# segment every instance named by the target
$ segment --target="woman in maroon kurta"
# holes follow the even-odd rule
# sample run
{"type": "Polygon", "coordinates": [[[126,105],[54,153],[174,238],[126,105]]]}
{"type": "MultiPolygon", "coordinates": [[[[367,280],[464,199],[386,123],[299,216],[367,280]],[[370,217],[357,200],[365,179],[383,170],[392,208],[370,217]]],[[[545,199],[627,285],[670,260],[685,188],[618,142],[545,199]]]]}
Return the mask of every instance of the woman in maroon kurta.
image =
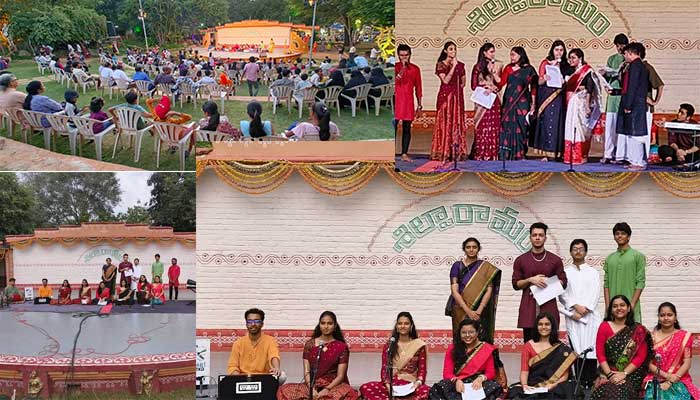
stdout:
{"type": "Polygon", "coordinates": [[[435,126],[433,131],[431,151],[431,160],[446,161],[465,160],[467,156],[466,133],[466,125],[464,111],[464,95],[463,91],[466,84],[466,78],[465,65],[456,58],[457,51],[455,42],[447,41],[437,61],[435,73],[440,79],[440,87],[437,99],[437,109],[435,126]]]}
{"type": "Polygon", "coordinates": [[[496,64],[495,57],[495,46],[491,43],[486,43],[479,49],[478,60],[472,69],[471,80],[471,88],[473,92],[478,86],[485,89],[490,93],[496,93],[496,98],[490,109],[475,103],[474,126],[474,139],[469,158],[475,160],[498,160],[500,134],[501,130],[501,103],[498,94],[502,86],[500,78],[501,66],[496,64]]]}
{"type": "Polygon", "coordinates": [[[415,118],[416,111],[422,109],[422,91],[421,72],[418,66],[410,62],[411,52],[411,48],[405,44],[398,45],[397,51],[400,62],[395,65],[395,114],[394,118],[397,124],[400,120],[402,123],[402,151],[401,156],[403,161],[410,161],[408,154],[411,136],[411,126],[412,122],[415,118]],[[414,104],[414,93],[418,103],[417,110],[414,104]]]}

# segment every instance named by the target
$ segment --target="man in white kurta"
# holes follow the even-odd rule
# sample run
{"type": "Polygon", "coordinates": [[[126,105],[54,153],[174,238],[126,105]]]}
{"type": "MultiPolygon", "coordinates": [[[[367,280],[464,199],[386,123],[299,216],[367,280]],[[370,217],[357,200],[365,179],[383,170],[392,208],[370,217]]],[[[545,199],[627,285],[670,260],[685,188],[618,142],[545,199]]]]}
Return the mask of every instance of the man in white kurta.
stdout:
{"type": "Polygon", "coordinates": [[[595,379],[597,363],[596,359],[595,346],[597,331],[602,319],[597,308],[600,299],[601,283],[599,272],[584,262],[587,252],[587,243],[582,239],[575,239],[570,246],[570,252],[573,259],[573,264],[565,267],[568,284],[563,294],[559,296],[559,300],[562,305],[561,312],[565,315],[567,332],[571,346],[579,355],[588,349],[593,349],[586,354],[586,360],[581,371],[576,372],[582,376],[581,387],[590,387],[595,379]]]}

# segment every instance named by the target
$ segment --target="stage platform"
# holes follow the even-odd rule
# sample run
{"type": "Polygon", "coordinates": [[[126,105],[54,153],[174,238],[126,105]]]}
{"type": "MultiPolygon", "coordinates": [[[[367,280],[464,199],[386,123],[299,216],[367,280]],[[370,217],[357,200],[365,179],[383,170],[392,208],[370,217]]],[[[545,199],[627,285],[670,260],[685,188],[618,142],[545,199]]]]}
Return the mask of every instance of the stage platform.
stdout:
{"type": "MultiPolygon", "coordinates": [[[[130,306],[128,305],[115,305],[110,312],[113,314],[129,314],[133,313],[142,314],[194,314],[196,311],[195,303],[189,304],[192,300],[182,300],[176,301],[166,301],[165,304],[152,306],[135,304],[130,306]]],[[[7,312],[43,312],[66,313],[98,312],[103,307],[96,305],[79,305],[81,304],[59,305],[35,304],[30,302],[12,304],[6,308],[0,308],[0,313],[7,312]]]]}
{"type": "Polygon", "coordinates": [[[70,368],[74,339],[85,314],[69,312],[24,312],[13,306],[9,312],[0,312],[0,394],[12,395],[14,389],[18,395],[26,395],[32,385],[41,386],[40,398],[54,398],[65,392],[67,387],[73,390],[84,392],[128,392],[134,394],[147,392],[156,393],[182,388],[193,387],[195,372],[195,315],[191,313],[186,314],[140,313],[117,313],[106,317],[92,316],[85,320],[75,350],[74,368],[70,368]]]}
{"type": "Polygon", "coordinates": [[[260,53],[256,51],[236,51],[214,50],[209,50],[208,48],[200,47],[195,47],[191,49],[198,51],[201,56],[209,57],[208,56],[210,52],[215,59],[220,59],[238,61],[248,61],[251,56],[264,62],[269,61],[292,61],[304,56],[298,52],[289,53],[282,49],[277,48],[273,53],[266,52],[260,53]]]}

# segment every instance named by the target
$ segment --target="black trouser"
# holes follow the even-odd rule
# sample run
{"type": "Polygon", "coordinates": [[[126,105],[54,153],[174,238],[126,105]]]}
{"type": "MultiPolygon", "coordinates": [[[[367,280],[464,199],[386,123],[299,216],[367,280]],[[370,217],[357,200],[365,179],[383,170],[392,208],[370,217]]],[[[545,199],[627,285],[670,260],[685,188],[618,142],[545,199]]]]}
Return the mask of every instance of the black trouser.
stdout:
{"type": "MultiPolygon", "coordinates": [[[[402,131],[402,148],[401,155],[408,154],[411,138],[411,129],[412,121],[401,121],[402,131]]],[[[395,136],[396,138],[398,127],[398,119],[395,123],[395,136]]]]}
{"type": "Polygon", "coordinates": [[[169,285],[169,300],[173,300],[173,288],[175,292],[175,300],[179,299],[178,298],[178,292],[179,288],[175,285],[169,285]]]}

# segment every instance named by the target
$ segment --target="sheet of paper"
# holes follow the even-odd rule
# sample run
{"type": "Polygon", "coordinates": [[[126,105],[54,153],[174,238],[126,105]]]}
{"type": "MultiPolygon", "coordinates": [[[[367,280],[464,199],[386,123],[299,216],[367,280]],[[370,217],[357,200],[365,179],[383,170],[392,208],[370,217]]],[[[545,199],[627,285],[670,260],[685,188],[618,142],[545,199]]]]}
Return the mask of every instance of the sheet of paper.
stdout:
{"type": "Polygon", "coordinates": [[[546,387],[539,387],[537,388],[529,388],[525,390],[524,389],[524,393],[528,395],[535,394],[543,393],[547,393],[548,391],[546,387]]]}
{"type": "Polygon", "coordinates": [[[548,87],[557,88],[561,88],[563,84],[563,77],[560,70],[559,66],[554,65],[545,65],[546,73],[549,77],[546,84],[548,87]]]}
{"type": "Polygon", "coordinates": [[[535,299],[540,306],[549,301],[555,298],[564,292],[564,290],[558,277],[556,275],[546,278],[546,288],[540,288],[533,285],[529,287],[535,299]]]}
{"type": "Polygon", "coordinates": [[[482,400],[486,398],[483,388],[478,390],[474,390],[472,387],[471,383],[465,383],[464,386],[465,388],[463,393],[462,394],[462,400],[482,400]]]}
{"type": "Polygon", "coordinates": [[[483,87],[477,87],[472,94],[471,99],[473,102],[482,106],[489,109],[492,107],[495,100],[497,96],[495,93],[488,94],[483,87]]]}
{"type": "Polygon", "coordinates": [[[132,270],[127,269],[126,271],[125,269],[125,274],[124,272],[125,277],[130,277],[134,276],[134,274],[132,270]]]}
{"type": "Polygon", "coordinates": [[[413,384],[408,384],[404,385],[401,385],[393,386],[393,394],[398,397],[405,396],[409,395],[414,392],[414,388],[413,384]]]}

